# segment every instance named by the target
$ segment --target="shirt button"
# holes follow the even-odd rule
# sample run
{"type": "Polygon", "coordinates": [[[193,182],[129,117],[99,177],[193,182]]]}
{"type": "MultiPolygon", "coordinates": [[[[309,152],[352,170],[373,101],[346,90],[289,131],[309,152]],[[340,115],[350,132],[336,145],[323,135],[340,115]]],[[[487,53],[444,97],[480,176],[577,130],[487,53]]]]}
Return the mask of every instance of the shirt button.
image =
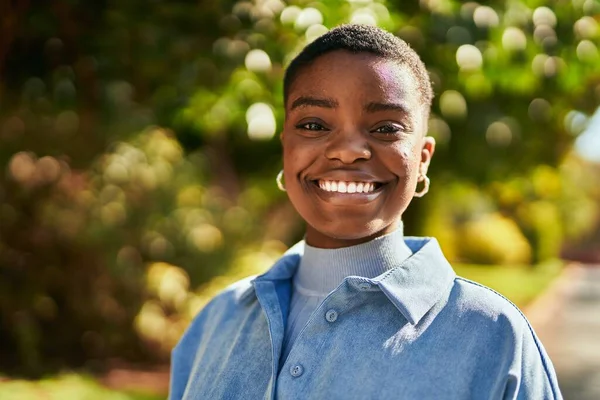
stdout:
{"type": "Polygon", "coordinates": [[[371,288],[371,284],[366,282],[361,282],[357,285],[359,290],[365,291],[370,289],[371,288]]]}
{"type": "Polygon", "coordinates": [[[300,365],[295,365],[290,368],[290,374],[294,377],[298,377],[302,375],[303,373],[303,367],[300,365]]]}
{"type": "Polygon", "coordinates": [[[329,322],[334,322],[337,320],[338,314],[335,310],[328,310],[325,315],[326,320],[329,322]]]}

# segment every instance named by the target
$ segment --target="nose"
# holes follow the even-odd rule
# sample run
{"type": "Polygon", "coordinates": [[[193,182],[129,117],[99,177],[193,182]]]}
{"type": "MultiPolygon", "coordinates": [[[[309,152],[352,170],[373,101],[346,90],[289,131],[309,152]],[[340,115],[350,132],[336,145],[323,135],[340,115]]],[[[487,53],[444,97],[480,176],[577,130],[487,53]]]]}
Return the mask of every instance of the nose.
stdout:
{"type": "Polygon", "coordinates": [[[325,151],[325,156],[331,160],[338,160],[345,164],[351,164],[359,160],[367,160],[371,158],[371,150],[366,137],[358,130],[353,129],[351,130],[347,130],[335,132],[330,136],[325,151]]]}

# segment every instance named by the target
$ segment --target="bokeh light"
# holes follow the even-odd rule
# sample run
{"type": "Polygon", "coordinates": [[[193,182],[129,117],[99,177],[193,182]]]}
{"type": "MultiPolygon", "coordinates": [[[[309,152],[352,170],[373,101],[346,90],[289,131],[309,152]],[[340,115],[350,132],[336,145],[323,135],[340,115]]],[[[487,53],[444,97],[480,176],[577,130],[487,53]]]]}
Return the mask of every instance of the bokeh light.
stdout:
{"type": "Polygon", "coordinates": [[[448,90],[443,93],[440,97],[440,109],[444,117],[456,119],[465,118],[467,114],[467,104],[465,99],[460,92],[452,90],[448,90]]]}
{"type": "Polygon", "coordinates": [[[8,25],[2,35],[0,98],[0,306],[3,318],[0,366],[9,375],[35,377],[64,370],[110,372],[113,362],[166,368],[171,350],[194,316],[219,291],[239,279],[264,272],[290,245],[302,238],[304,224],[273,180],[282,164],[280,143],[275,138],[285,119],[282,80],[286,66],[302,47],[337,25],[350,22],[381,26],[405,40],[424,60],[435,91],[427,129],[438,145],[428,175],[434,184],[424,201],[403,214],[407,233],[436,237],[457,271],[474,271],[476,278],[496,273],[492,286],[509,280],[506,276],[532,277],[497,289],[522,306],[540,294],[564,264],[558,257],[580,253],[593,260],[596,256],[600,225],[598,168],[600,84],[599,75],[600,3],[596,0],[575,0],[558,3],[514,1],[489,3],[424,0],[413,3],[363,0],[307,2],[252,0],[215,3],[175,1],[145,3],[143,13],[125,2],[69,2],[67,9],[58,10],[45,3],[22,2],[23,13],[3,8],[8,25]],[[553,273],[544,268],[548,261],[559,265],[553,273]]]}
{"type": "Polygon", "coordinates": [[[477,27],[484,28],[489,28],[498,26],[500,22],[497,12],[492,8],[488,6],[478,6],[475,10],[473,15],[473,19],[477,27]]]}
{"type": "Polygon", "coordinates": [[[483,61],[483,57],[481,51],[476,47],[472,45],[463,45],[458,48],[456,55],[456,59],[457,63],[461,69],[466,70],[475,70],[481,68],[483,61]]]}
{"type": "Polygon", "coordinates": [[[256,72],[266,72],[270,70],[272,66],[271,61],[268,54],[264,51],[259,49],[253,49],[246,54],[245,61],[245,65],[248,70],[256,72]]]}
{"type": "Polygon", "coordinates": [[[502,43],[503,47],[507,50],[512,51],[524,50],[527,45],[527,40],[526,36],[522,30],[516,27],[509,27],[504,30],[502,37],[502,43]]]}
{"type": "Polygon", "coordinates": [[[268,105],[264,103],[255,103],[249,107],[246,113],[246,121],[248,125],[248,136],[254,140],[267,140],[272,138],[276,132],[276,120],[272,108],[268,105]]]}
{"type": "Polygon", "coordinates": [[[312,7],[308,7],[301,10],[295,20],[294,25],[297,30],[303,31],[312,25],[321,24],[323,23],[323,17],[321,13],[318,9],[312,7]]]}
{"type": "Polygon", "coordinates": [[[491,146],[504,147],[508,146],[512,142],[513,136],[510,126],[506,123],[502,121],[496,121],[489,125],[486,131],[486,140],[491,146]]]}

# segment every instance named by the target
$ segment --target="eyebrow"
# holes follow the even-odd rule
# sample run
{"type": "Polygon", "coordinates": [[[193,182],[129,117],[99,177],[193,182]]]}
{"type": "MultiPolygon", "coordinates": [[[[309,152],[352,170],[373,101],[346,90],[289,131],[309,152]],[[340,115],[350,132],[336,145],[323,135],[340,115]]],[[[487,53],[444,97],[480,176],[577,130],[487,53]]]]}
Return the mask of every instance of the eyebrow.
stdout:
{"type": "Polygon", "coordinates": [[[330,98],[319,98],[303,96],[295,100],[294,101],[289,109],[293,110],[300,107],[306,107],[310,106],[317,107],[333,109],[338,107],[339,103],[335,100],[330,98]]]}
{"type": "Polygon", "coordinates": [[[405,105],[396,103],[382,103],[372,102],[365,105],[364,110],[369,113],[373,113],[383,111],[398,111],[404,114],[409,114],[409,110],[405,105]]]}
{"type": "MultiPolygon", "coordinates": [[[[318,107],[332,109],[338,108],[339,104],[336,100],[329,98],[319,98],[307,96],[301,96],[292,102],[290,109],[293,110],[302,107],[318,107]]],[[[409,114],[409,110],[405,105],[397,103],[390,103],[370,102],[364,106],[364,110],[369,113],[373,113],[383,111],[398,111],[404,114],[409,114]]]]}

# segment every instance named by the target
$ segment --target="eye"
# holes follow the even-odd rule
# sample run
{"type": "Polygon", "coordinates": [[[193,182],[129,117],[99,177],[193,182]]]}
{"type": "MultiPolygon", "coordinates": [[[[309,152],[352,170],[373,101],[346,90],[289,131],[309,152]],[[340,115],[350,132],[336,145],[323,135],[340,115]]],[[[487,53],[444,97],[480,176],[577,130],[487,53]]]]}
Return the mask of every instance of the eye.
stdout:
{"type": "Polygon", "coordinates": [[[307,123],[300,124],[295,127],[298,129],[312,131],[323,131],[327,129],[320,124],[315,122],[309,122],[307,123]]]}
{"type": "Polygon", "coordinates": [[[404,131],[404,129],[401,125],[392,123],[386,123],[374,129],[372,132],[377,133],[389,135],[395,134],[399,132],[404,131]]]}

